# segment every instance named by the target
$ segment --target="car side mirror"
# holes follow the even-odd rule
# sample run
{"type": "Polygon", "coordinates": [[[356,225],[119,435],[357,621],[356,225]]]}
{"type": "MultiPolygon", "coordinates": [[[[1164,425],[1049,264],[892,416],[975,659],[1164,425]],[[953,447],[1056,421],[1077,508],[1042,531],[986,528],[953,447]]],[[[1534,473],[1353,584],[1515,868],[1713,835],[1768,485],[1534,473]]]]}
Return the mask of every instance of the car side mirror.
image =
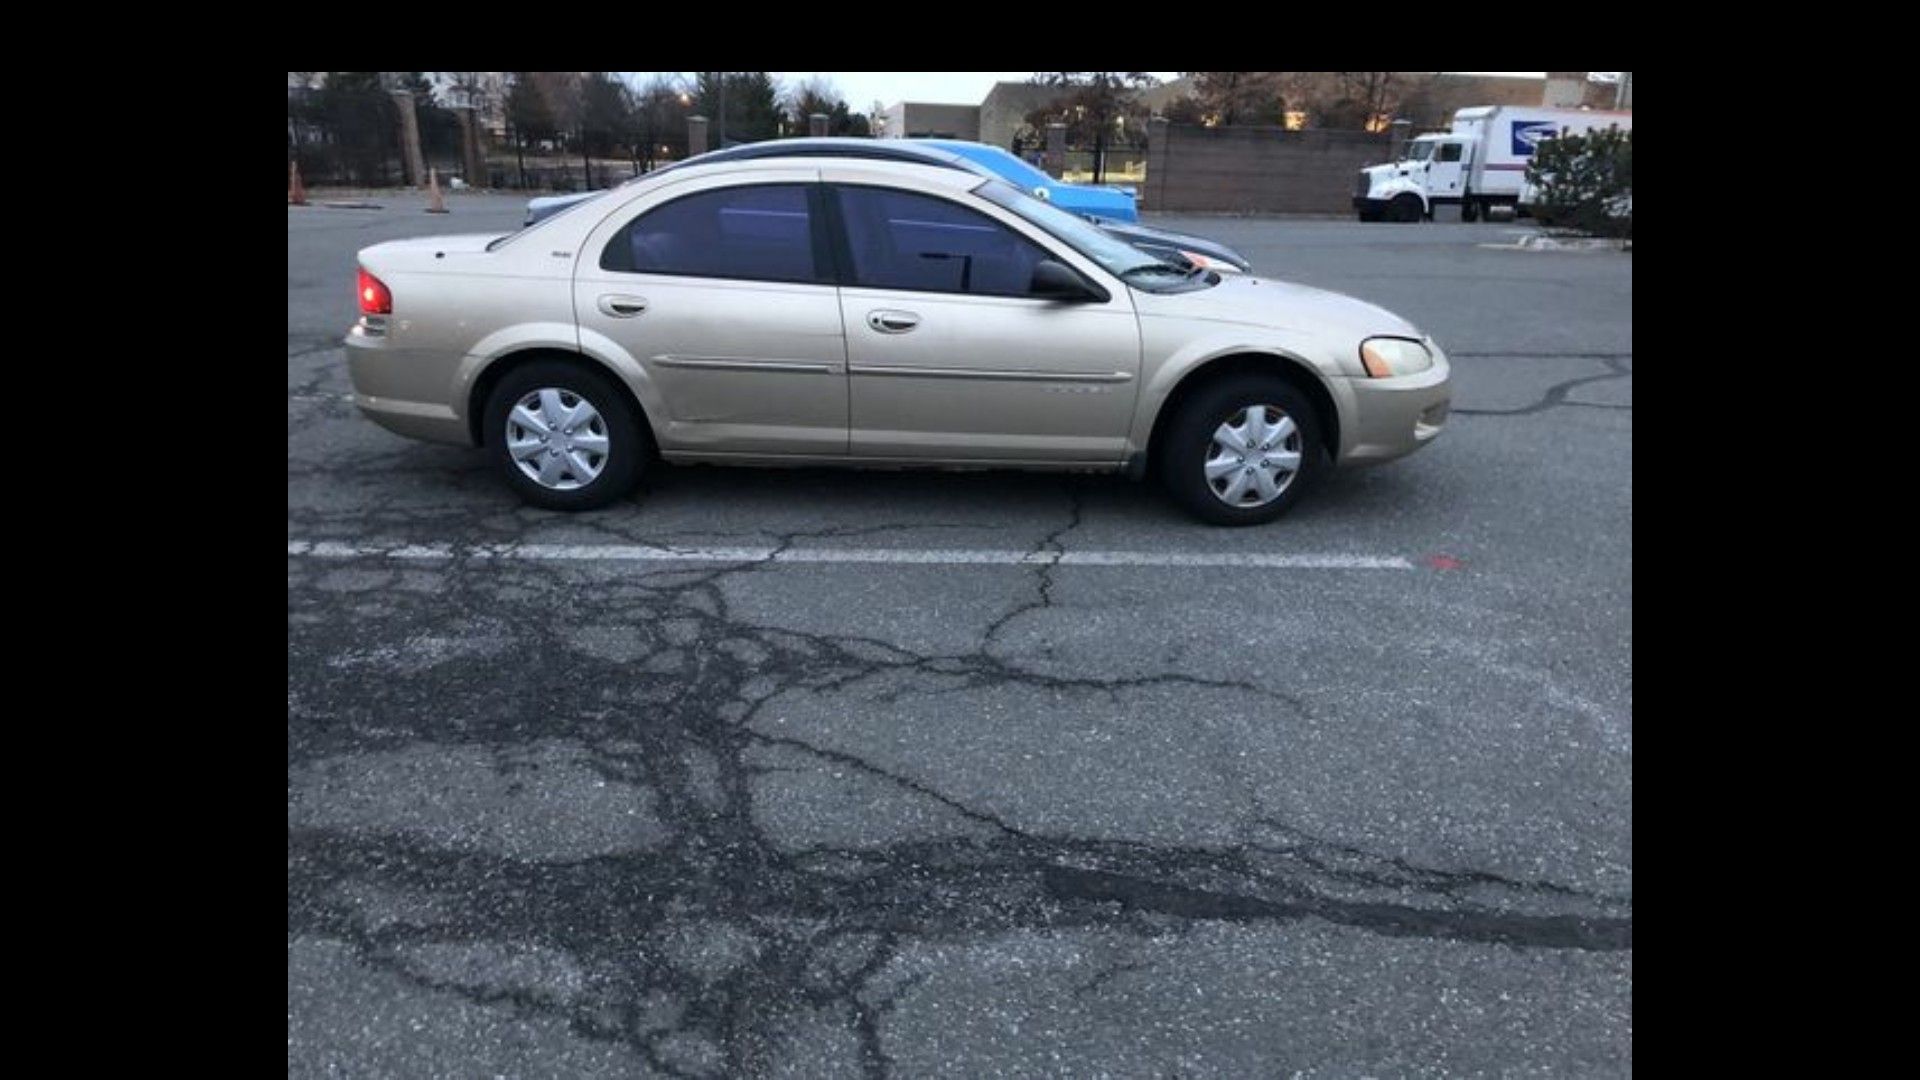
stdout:
{"type": "Polygon", "coordinates": [[[1064,264],[1054,260],[1040,260],[1034,267],[1029,291],[1031,296],[1070,302],[1079,302],[1097,299],[1096,295],[1076,272],[1064,264]]]}

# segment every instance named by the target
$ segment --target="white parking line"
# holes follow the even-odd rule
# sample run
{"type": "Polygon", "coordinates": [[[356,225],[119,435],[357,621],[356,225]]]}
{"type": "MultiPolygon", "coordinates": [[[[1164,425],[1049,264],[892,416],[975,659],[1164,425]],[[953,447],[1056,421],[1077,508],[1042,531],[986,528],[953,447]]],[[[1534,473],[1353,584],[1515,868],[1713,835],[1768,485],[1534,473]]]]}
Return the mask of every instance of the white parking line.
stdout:
{"type": "Polygon", "coordinates": [[[670,547],[643,545],[482,544],[458,546],[443,544],[384,545],[330,541],[288,541],[289,557],[348,559],[728,563],[1064,566],[1191,568],[1227,567],[1271,569],[1410,570],[1414,567],[1405,557],[1338,553],[1206,553],[1102,551],[1039,552],[983,549],[876,549],[748,547],[670,547]]]}

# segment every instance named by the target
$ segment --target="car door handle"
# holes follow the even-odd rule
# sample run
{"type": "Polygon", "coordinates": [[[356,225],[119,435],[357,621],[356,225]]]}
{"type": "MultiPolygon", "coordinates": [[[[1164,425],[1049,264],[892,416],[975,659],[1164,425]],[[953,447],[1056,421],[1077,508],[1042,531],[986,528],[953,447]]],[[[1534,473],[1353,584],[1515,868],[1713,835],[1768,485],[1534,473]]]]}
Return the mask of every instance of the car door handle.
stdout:
{"type": "Polygon", "coordinates": [[[919,325],[920,317],[910,312],[886,310],[879,310],[868,313],[867,321],[870,328],[883,333],[904,333],[910,331],[919,325]]]}
{"type": "Polygon", "coordinates": [[[640,315],[647,309],[648,303],[644,298],[622,295],[604,295],[598,298],[597,306],[604,314],[617,318],[629,318],[640,315]]]}

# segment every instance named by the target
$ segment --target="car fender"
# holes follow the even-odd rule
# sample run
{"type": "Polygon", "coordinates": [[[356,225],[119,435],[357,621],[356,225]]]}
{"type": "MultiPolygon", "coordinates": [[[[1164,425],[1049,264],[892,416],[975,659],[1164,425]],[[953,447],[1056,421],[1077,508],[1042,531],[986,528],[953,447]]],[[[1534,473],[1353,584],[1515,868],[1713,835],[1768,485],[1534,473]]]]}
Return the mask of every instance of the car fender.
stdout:
{"type": "Polygon", "coordinates": [[[610,338],[567,322],[535,322],[503,328],[480,340],[462,359],[456,370],[453,401],[460,418],[467,419],[467,406],[475,383],[489,367],[507,357],[533,350],[539,350],[584,355],[619,378],[635,396],[647,414],[650,426],[664,415],[664,401],[638,361],[610,338]]]}
{"type": "Polygon", "coordinates": [[[1429,209],[1427,191],[1409,175],[1395,175],[1375,185],[1368,197],[1383,202],[1389,201],[1401,194],[1412,193],[1420,198],[1423,210],[1429,209]]]}
{"type": "Polygon", "coordinates": [[[1344,370],[1341,362],[1334,358],[1315,360],[1304,337],[1247,326],[1228,326],[1217,332],[1194,339],[1144,373],[1129,434],[1129,453],[1147,452],[1153,431],[1170,396],[1189,375],[1214,360],[1233,355],[1265,355],[1294,365],[1312,375],[1334,402],[1343,442],[1355,404],[1349,381],[1353,373],[1344,370]]]}

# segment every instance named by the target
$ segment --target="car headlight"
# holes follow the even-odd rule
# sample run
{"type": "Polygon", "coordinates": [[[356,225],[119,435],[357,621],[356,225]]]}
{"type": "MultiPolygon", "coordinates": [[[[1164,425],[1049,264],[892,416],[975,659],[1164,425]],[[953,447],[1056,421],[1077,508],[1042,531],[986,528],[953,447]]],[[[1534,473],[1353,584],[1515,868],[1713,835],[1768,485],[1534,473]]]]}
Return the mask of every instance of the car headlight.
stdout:
{"type": "Polygon", "coordinates": [[[1364,367],[1370,376],[1380,378],[1409,375],[1425,371],[1433,366],[1433,355],[1421,342],[1402,338],[1378,337],[1363,341],[1360,351],[1364,367]]]}

